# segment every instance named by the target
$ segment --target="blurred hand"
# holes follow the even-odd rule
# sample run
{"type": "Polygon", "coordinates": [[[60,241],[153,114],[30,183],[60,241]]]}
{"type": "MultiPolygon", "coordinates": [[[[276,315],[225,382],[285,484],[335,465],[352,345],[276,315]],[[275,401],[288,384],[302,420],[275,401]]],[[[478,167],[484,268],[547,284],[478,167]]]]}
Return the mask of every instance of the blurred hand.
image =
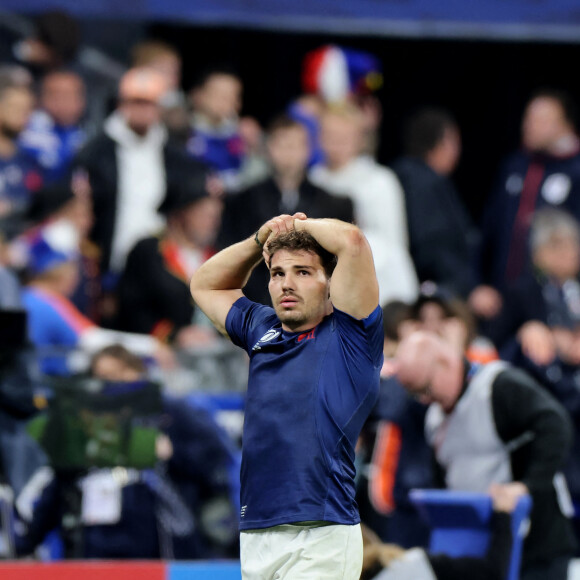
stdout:
{"type": "Polygon", "coordinates": [[[553,338],[558,357],[563,361],[570,364],[578,364],[578,357],[580,353],[578,351],[579,342],[572,331],[564,328],[557,327],[550,330],[553,338]]]}
{"type": "Polygon", "coordinates": [[[160,341],[159,340],[155,352],[153,353],[153,357],[161,369],[166,370],[174,370],[177,366],[177,362],[175,354],[170,346],[160,341]]]}
{"type": "Polygon", "coordinates": [[[493,287],[485,285],[480,285],[475,288],[468,297],[468,304],[476,316],[486,319],[490,319],[496,316],[500,312],[502,305],[502,298],[500,293],[493,287]]]}
{"type": "Polygon", "coordinates": [[[207,346],[215,342],[218,338],[215,331],[211,328],[198,325],[191,325],[181,329],[177,334],[175,340],[176,346],[183,349],[189,349],[201,346],[207,346]]]}
{"type": "Polygon", "coordinates": [[[520,498],[525,495],[529,495],[529,491],[525,484],[518,482],[512,482],[505,484],[492,484],[490,487],[488,492],[492,498],[493,510],[503,512],[512,513],[515,509],[520,498]]]}
{"type": "Polygon", "coordinates": [[[556,356],[556,345],[550,329],[544,324],[538,321],[529,321],[522,326],[518,332],[517,337],[521,345],[522,351],[525,355],[536,364],[540,366],[545,366],[554,360],[556,356]]]}
{"type": "Polygon", "coordinates": [[[460,319],[456,317],[450,317],[443,320],[441,324],[440,335],[445,341],[455,347],[459,353],[463,354],[467,347],[468,330],[466,324],[460,319]]]}
{"type": "Polygon", "coordinates": [[[10,213],[12,209],[12,205],[10,201],[6,200],[0,200],[0,217],[2,217],[6,216],[10,213]]]}
{"type": "Polygon", "coordinates": [[[173,447],[171,442],[169,438],[164,434],[159,434],[155,442],[155,450],[156,456],[159,460],[163,461],[167,461],[172,457],[173,453],[173,447]]]}
{"type": "Polygon", "coordinates": [[[383,567],[387,567],[395,560],[401,558],[405,554],[405,550],[399,546],[392,544],[381,544],[378,549],[378,560],[383,567]]]}

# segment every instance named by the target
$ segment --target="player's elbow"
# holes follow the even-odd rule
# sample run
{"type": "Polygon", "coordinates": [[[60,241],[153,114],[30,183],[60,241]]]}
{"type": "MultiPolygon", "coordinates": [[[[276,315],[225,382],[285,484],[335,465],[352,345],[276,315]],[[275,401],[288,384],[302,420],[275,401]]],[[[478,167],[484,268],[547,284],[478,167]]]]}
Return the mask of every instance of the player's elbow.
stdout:
{"type": "Polygon", "coordinates": [[[358,256],[369,248],[366,238],[361,230],[356,226],[350,223],[345,229],[343,238],[345,246],[345,250],[354,256],[358,256]]]}

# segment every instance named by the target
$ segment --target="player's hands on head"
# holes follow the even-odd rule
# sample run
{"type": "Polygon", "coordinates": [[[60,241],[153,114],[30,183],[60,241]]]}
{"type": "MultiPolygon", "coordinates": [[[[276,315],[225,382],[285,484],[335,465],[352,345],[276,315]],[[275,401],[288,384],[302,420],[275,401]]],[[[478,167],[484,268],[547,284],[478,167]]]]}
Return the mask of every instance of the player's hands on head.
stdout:
{"type": "Polygon", "coordinates": [[[269,254],[267,250],[268,242],[274,237],[295,230],[295,220],[306,220],[307,216],[302,212],[297,212],[292,215],[286,214],[282,214],[267,221],[257,232],[257,238],[263,248],[263,256],[267,264],[269,254]]]}

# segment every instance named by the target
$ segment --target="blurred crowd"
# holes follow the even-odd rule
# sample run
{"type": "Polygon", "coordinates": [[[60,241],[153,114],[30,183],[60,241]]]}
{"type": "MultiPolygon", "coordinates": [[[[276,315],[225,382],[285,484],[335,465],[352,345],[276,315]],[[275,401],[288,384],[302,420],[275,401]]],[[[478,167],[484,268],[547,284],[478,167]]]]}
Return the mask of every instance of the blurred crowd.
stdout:
{"type": "MultiPolygon", "coordinates": [[[[555,88],[541,88],[531,95],[521,118],[521,146],[497,168],[480,167],[497,175],[480,223],[473,222],[451,178],[462,157],[461,130],[451,111],[429,107],[416,111],[405,125],[401,155],[387,168],[375,159],[381,132],[381,104],[374,93],[381,84],[381,63],[373,55],[337,46],[324,46],[304,56],[302,95],[288,95],[288,106],[264,128],[256,119],[242,116],[244,79],[230,66],[208,64],[191,87],[181,85],[182,56],[173,46],[153,38],[137,44],[118,83],[94,77],[77,56],[82,43],[76,23],[67,14],[49,13],[39,19],[35,35],[21,41],[0,68],[0,302],[1,314],[25,310],[27,339],[18,345],[7,322],[3,326],[0,385],[1,414],[8,416],[0,428],[1,478],[15,494],[18,526],[13,554],[31,554],[53,529],[61,528],[67,557],[190,557],[235,556],[237,443],[207,410],[175,397],[177,369],[203,361],[218,373],[223,362],[215,355],[229,348],[190,299],[188,279],[217,250],[251,235],[271,216],[300,211],[313,218],[331,217],[359,224],[373,250],[385,323],[385,361],[382,397],[360,440],[359,502],[363,519],[381,539],[406,547],[426,545],[428,533],[408,499],[409,489],[438,485],[431,452],[422,432],[427,405],[411,400],[394,377],[392,363],[400,341],[418,331],[432,333],[475,365],[502,359],[525,371],[561,405],[575,427],[575,440],[562,466],[576,511],[580,502],[580,154],[575,102],[555,88]],[[163,382],[163,424],[156,444],[157,460],[153,469],[98,470],[82,475],[58,472],[28,438],[27,422],[50,406],[50,378],[83,375],[114,383],[154,380],[163,382]]],[[[255,269],[244,291],[251,299],[268,304],[266,266],[255,269]]]]}

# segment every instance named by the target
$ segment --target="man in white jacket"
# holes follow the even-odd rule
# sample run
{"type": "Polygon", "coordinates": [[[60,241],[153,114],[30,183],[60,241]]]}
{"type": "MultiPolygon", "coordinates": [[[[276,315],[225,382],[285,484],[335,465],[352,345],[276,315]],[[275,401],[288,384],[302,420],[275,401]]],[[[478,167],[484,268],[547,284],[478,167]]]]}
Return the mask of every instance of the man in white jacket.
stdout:
{"type": "Polygon", "coordinates": [[[416,300],[418,290],[418,283],[408,246],[407,225],[403,190],[394,173],[389,169],[376,163],[371,157],[361,154],[363,143],[363,125],[361,112],[354,105],[331,106],[323,115],[321,121],[321,144],[326,158],[325,165],[314,166],[309,177],[314,183],[336,195],[351,197],[353,202],[356,222],[369,241],[373,254],[379,284],[381,305],[395,298],[409,302],[416,300]]]}

